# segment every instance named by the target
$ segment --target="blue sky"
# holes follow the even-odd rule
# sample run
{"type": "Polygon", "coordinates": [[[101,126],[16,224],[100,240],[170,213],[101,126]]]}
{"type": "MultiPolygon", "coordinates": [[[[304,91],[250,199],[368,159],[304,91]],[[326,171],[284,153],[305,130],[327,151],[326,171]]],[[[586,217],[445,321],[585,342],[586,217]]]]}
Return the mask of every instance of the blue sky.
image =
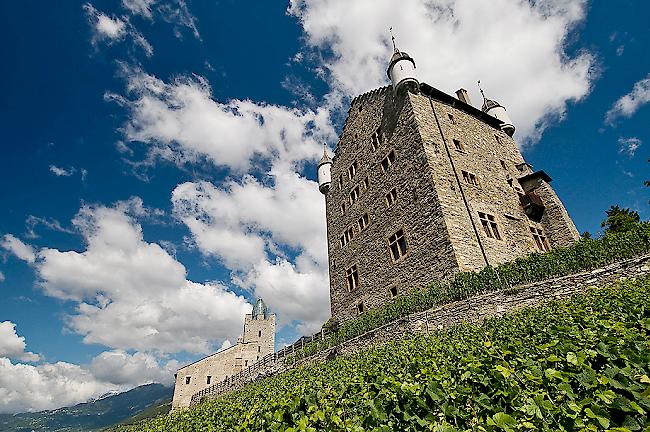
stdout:
{"type": "Polygon", "coordinates": [[[505,104],[518,129],[515,135],[531,165],[546,171],[581,232],[597,233],[606,208],[614,203],[635,209],[647,220],[649,194],[642,182],[649,178],[650,64],[647,16],[650,6],[640,1],[599,2],[548,0],[531,5],[513,0],[491,2],[412,0],[396,5],[389,1],[359,0],[352,7],[343,0],[272,2],[153,0],[98,1],[89,2],[13,2],[0,17],[2,69],[0,108],[2,139],[0,212],[0,383],[0,412],[48,409],[151,381],[169,382],[175,368],[236,340],[245,313],[256,296],[263,296],[281,320],[278,345],[318,329],[329,313],[324,206],[313,175],[324,141],[333,149],[351,97],[385,84],[385,66],[390,53],[388,27],[394,26],[399,46],[416,58],[420,79],[449,93],[464,86],[478,105],[477,79],[481,79],[488,96],[505,104]],[[41,389],[38,398],[24,388],[41,389]]]}

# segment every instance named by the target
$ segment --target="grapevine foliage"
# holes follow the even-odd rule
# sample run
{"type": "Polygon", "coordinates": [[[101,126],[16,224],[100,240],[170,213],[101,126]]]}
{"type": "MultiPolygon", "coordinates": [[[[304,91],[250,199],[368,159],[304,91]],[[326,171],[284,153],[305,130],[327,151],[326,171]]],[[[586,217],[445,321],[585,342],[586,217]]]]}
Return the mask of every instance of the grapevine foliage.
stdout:
{"type": "Polygon", "coordinates": [[[583,294],[485,321],[480,324],[462,324],[432,334],[414,337],[366,350],[354,355],[291,370],[282,374],[252,383],[240,390],[184,411],[124,429],[152,432],[227,431],[442,431],[601,430],[624,431],[649,430],[650,394],[650,281],[650,277],[601,288],[594,288],[583,294]]]}

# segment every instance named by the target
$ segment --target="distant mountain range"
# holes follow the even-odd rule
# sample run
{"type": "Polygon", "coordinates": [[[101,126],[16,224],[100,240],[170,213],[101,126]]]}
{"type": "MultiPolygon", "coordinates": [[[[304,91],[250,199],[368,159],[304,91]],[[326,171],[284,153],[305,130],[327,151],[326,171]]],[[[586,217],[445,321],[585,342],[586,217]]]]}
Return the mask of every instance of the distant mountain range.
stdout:
{"type": "Polygon", "coordinates": [[[12,414],[0,414],[0,432],[39,432],[43,431],[52,432],[85,432],[98,431],[109,426],[122,422],[127,423],[131,418],[138,419],[143,417],[143,411],[157,413],[165,412],[170,403],[174,388],[164,386],[160,384],[149,384],[115,395],[106,395],[96,400],[56,410],[33,413],[12,414]]]}

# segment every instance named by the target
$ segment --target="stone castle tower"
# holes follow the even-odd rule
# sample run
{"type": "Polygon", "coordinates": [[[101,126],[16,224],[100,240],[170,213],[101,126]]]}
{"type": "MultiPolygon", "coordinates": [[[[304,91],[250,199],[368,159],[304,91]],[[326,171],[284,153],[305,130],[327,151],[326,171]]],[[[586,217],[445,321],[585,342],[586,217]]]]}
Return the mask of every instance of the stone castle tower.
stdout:
{"type": "Polygon", "coordinates": [[[267,307],[262,299],[258,299],[253,308],[252,313],[245,316],[243,334],[238,339],[237,344],[183,367],[177,371],[172,406],[172,410],[189,407],[192,396],[202,390],[221,381],[226,378],[239,372],[261,359],[266,355],[274,352],[275,342],[276,318],[275,314],[270,314],[267,307]]]}
{"type": "Polygon", "coordinates": [[[319,188],[326,198],[326,207],[332,318],[343,321],[387,302],[414,287],[425,286],[435,279],[444,279],[459,271],[477,270],[538,251],[566,245],[578,239],[579,235],[564,206],[549,184],[551,178],[543,171],[534,171],[526,162],[512,137],[515,129],[504,107],[485,97],[481,110],[473,106],[466,91],[462,89],[453,97],[417,79],[415,61],[407,54],[396,49],[387,68],[393,86],[376,89],[353,99],[333,160],[325,152],[318,166],[319,188]]]}

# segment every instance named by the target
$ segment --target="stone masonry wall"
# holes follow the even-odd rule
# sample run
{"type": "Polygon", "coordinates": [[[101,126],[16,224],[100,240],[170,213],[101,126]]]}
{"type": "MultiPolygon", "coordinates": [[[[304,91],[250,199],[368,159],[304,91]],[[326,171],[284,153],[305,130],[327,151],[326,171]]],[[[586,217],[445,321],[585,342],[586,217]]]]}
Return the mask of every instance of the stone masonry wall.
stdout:
{"type": "MultiPolygon", "coordinates": [[[[584,291],[593,286],[611,283],[625,279],[650,275],[650,254],[640,257],[612,264],[599,269],[531,284],[519,286],[503,291],[498,291],[443,305],[399,319],[357,337],[298,361],[293,365],[285,365],[283,359],[271,356],[264,361],[245,370],[234,379],[230,379],[217,387],[213,393],[204,395],[207,399],[216,398],[222,395],[236,390],[253,381],[278,374],[293,367],[300,367],[327,360],[339,355],[349,355],[373,346],[405,338],[415,334],[440,330],[465,321],[476,322],[489,317],[497,316],[526,307],[532,307],[555,299],[568,297],[584,291]]],[[[193,404],[199,402],[202,398],[194,398],[193,404]]]]}

